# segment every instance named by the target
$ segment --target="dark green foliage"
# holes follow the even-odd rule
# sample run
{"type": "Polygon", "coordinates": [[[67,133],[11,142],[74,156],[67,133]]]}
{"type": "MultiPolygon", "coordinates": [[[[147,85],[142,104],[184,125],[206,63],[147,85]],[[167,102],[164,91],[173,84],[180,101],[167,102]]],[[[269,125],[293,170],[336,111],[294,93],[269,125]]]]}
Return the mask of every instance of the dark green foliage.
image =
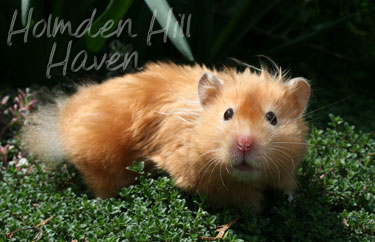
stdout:
{"type": "MultiPolygon", "coordinates": [[[[161,175],[154,179],[143,173],[143,165],[135,165],[129,169],[142,175],[139,179],[139,184],[120,190],[120,197],[107,200],[95,199],[85,191],[78,174],[72,167],[59,166],[53,170],[45,170],[45,165],[32,162],[23,170],[12,163],[0,171],[0,227],[4,228],[0,240],[6,240],[5,234],[19,229],[36,225],[52,216],[46,224],[39,227],[43,231],[42,240],[70,241],[74,239],[82,241],[86,238],[90,241],[115,241],[119,240],[132,241],[196,241],[199,236],[215,236],[215,226],[225,224],[234,219],[236,213],[240,213],[240,220],[231,227],[224,237],[224,241],[288,241],[292,240],[315,241],[370,241],[375,239],[375,188],[374,184],[375,164],[375,146],[374,135],[358,131],[338,117],[331,115],[329,127],[325,129],[312,128],[309,138],[310,150],[298,173],[300,188],[293,202],[289,203],[284,195],[277,191],[266,191],[265,211],[260,216],[253,216],[247,209],[227,209],[219,210],[213,209],[203,196],[187,194],[178,190],[167,176],[161,175]]],[[[33,230],[26,230],[14,234],[10,241],[31,240],[38,232],[33,230]]]]}
{"type": "MultiPolygon", "coordinates": [[[[23,226],[20,217],[22,217],[28,226],[36,225],[51,216],[54,217],[43,227],[44,233],[43,239],[69,241],[75,239],[82,240],[86,237],[92,241],[101,240],[111,241],[115,239],[124,239],[130,241],[159,241],[166,240],[171,241],[190,240],[183,234],[188,231],[194,239],[198,235],[210,235],[210,231],[214,231],[214,223],[215,217],[202,210],[191,211],[187,208],[185,200],[167,177],[160,177],[156,179],[140,178],[140,185],[128,187],[120,192],[120,198],[107,200],[93,199],[84,194],[76,193],[80,189],[70,183],[62,166],[54,172],[48,171],[43,171],[44,166],[32,165],[33,171],[26,175],[21,171],[17,171],[14,166],[10,166],[2,176],[3,184],[1,188],[2,199],[0,203],[1,211],[1,226],[6,234],[23,226]]],[[[25,231],[14,235],[14,241],[24,238],[31,240],[35,234],[31,231],[25,231]]],[[[77,177],[73,169],[69,169],[69,176],[77,177]]]]}
{"type": "MultiPolygon", "coordinates": [[[[13,1],[5,0],[0,11],[1,45],[5,51],[4,56],[8,61],[8,68],[27,68],[27,75],[15,72],[8,77],[19,77],[18,84],[28,84],[36,82],[50,85],[61,81],[62,68],[57,68],[51,81],[45,80],[46,66],[51,53],[52,45],[56,43],[56,52],[54,56],[54,63],[64,60],[67,54],[68,41],[73,41],[69,65],[78,52],[83,50],[88,52],[89,56],[87,65],[92,64],[94,55],[100,60],[105,53],[112,54],[120,50],[112,45],[118,45],[139,53],[139,64],[155,59],[168,59],[185,62],[195,60],[214,65],[233,56],[249,62],[258,62],[256,55],[263,54],[271,57],[281,64],[300,63],[302,71],[309,72],[313,69],[321,70],[324,64],[331,65],[333,60],[335,65],[367,63],[375,58],[374,42],[375,38],[373,13],[375,9],[375,4],[370,0],[361,0],[340,2],[336,1],[325,1],[267,0],[261,1],[245,0],[169,1],[169,6],[173,7],[173,12],[168,33],[169,39],[165,44],[162,32],[151,37],[151,45],[147,45],[147,36],[151,26],[152,9],[158,9],[157,21],[167,22],[168,5],[166,0],[161,0],[149,9],[144,1],[121,1],[113,0],[106,2],[95,0],[86,0],[78,2],[71,0],[56,0],[52,1],[36,0],[13,1]],[[108,34],[115,30],[120,20],[132,20],[119,35],[90,38],[87,33],[79,38],[69,35],[67,30],[62,34],[58,34],[52,38],[42,34],[42,26],[38,28],[35,34],[31,33],[39,20],[48,20],[51,14],[52,24],[56,19],[71,23],[73,32],[87,19],[92,16],[94,9],[96,10],[90,34],[94,34],[111,19],[114,24],[103,33],[108,34]],[[32,7],[33,11],[27,43],[23,43],[23,33],[12,37],[12,46],[5,45],[14,11],[18,10],[14,30],[23,29],[27,24],[28,13],[32,7]],[[174,33],[176,23],[181,26],[184,36],[174,33]],[[327,58],[324,62],[311,62],[311,58],[315,60],[327,58]],[[307,63],[313,66],[308,68],[301,65],[307,63]],[[346,48],[354,45],[358,48],[346,48]]],[[[161,30],[160,24],[155,24],[151,30],[161,30]]],[[[104,66],[98,70],[105,76],[107,70],[104,66]]],[[[68,71],[76,72],[69,66],[68,71]]]]}
{"type": "MultiPolygon", "coordinates": [[[[312,82],[314,100],[311,104],[311,109],[316,110],[328,105],[323,112],[314,113],[314,123],[323,127],[328,121],[326,113],[331,112],[338,114],[361,129],[370,130],[375,128],[375,123],[367,117],[375,112],[375,102],[372,95],[375,85],[373,81],[375,57],[375,2],[371,0],[335,1],[311,0],[307,1],[287,0],[283,1],[273,0],[256,1],[252,0],[185,0],[167,1],[173,9],[173,14],[186,36],[175,34],[164,43],[164,33],[154,34],[151,38],[151,46],[146,43],[153,13],[144,1],[116,1],[82,0],[78,2],[71,0],[27,0],[21,1],[5,0],[0,3],[0,36],[1,62],[0,69],[1,81],[0,88],[27,86],[37,83],[46,86],[53,86],[58,83],[68,86],[72,82],[98,81],[137,70],[135,66],[141,66],[146,62],[156,60],[171,60],[178,63],[190,63],[192,55],[197,62],[212,65],[234,65],[228,58],[235,57],[256,66],[261,62],[271,63],[258,55],[267,55],[285,69],[290,67],[292,76],[302,75],[312,82]],[[106,21],[113,20],[115,25],[120,21],[132,20],[121,33],[107,38],[91,38],[86,35],[81,38],[76,38],[68,35],[67,31],[49,39],[45,34],[35,39],[30,31],[27,43],[23,43],[23,34],[12,36],[12,46],[8,46],[6,41],[14,10],[18,10],[14,30],[20,30],[26,22],[25,15],[30,7],[34,8],[31,27],[41,20],[47,20],[49,16],[71,22],[73,31],[84,21],[92,16],[93,10],[97,10],[92,27],[93,33],[105,25],[106,21]],[[123,64],[128,53],[129,62],[125,69],[109,70],[105,64],[100,68],[89,70],[74,70],[71,65],[74,59],[82,51],[87,54],[86,67],[92,66],[95,56],[99,64],[105,56],[104,62],[117,53],[121,56],[114,66],[123,64]],[[51,79],[46,79],[47,65],[54,43],[56,47],[52,62],[56,63],[66,59],[70,40],[72,45],[68,62],[66,76],[63,76],[63,66],[51,68],[51,79]],[[191,21],[188,27],[189,15],[191,21]],[[137,57],[131,56],[137,52],[137,57]]],[[[161,30],[159,22],[168,12],[160,11],[152,30],[161,30]]],[[[83,62],[83,56],[77,59],[76,67],[83,62]]],[[[162,9],[165,4],[160,0],[156,6],[162,9]]],[[[169,31],[174,30],[175,22],[171,21],[169,31]]],[[[103,34],[109,34],[114,28],[113,26],[103,34]]]]}

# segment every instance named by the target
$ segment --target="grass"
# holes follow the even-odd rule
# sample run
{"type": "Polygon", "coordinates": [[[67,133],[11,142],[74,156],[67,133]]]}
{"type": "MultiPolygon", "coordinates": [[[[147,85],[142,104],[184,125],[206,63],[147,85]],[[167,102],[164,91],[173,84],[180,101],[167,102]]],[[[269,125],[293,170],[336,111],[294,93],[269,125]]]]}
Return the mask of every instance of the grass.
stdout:
{"type": "MultiPolygon", "coordinates": [[[[375,187],[374,183],[375,171],[375,134],[357,130],[339,117],[329,115],[330,121],[326,128],[317,128],[312,124],[309,136],[310,149],[298,172],[299,190],[291,204],[280,191],[266,190],[265,212],[255,217],[248,210],[237,208],[219,210],[213,209],[203,196],[184,193],[176,188],[170,178],[164,174],[152,179],[144,174],[141,165],[135,165],[129,169],[142,175],[139,179],[139,184],[121,190],[119,197],[107,200],[94,199],[84,186],[77,171],[67,164],[61,164],[51,170],[44,164],[33,160],[19,149],[19,141],[13,137],[22,124],[22,115],[15,121],[9,108],[15,109],[14,103],[18,101],[9,97],[7,102],[1,106],[1,118],[4,124],[9,124],[1,140],[0,167],[0,241],[75,241],[198,241],[200,236],[216,236],[215,227],[232,221],[238,212],[240,218],[224,235],[223,241],[288,241],[292,240],[315,241],[375,241],[375,187]]],[[[27,113],[33,106],[33,94],[25,91],[16,109],[27,113]]]]}

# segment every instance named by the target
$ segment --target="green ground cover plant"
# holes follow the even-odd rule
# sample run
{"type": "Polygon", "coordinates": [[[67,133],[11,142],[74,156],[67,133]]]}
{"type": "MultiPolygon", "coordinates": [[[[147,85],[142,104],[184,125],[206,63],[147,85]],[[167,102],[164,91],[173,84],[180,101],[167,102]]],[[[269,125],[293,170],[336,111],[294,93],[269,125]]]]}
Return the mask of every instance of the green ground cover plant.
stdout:
{"type": "MultiPolygon", "coordinates": [[[[0,241],[197,241],[205,237],[214,237],[216,226],[226,224],[240,214],[240,219],[224,234],[223,241],[375,241],[375,190],[374,97],[375,23],[374,19],[375,3],[371,0],[335,1],[312,0],[296,1],[265,0],[261,2],[253,0],[216,0],[194,1],[189,0],[159,1],[164,4],[152,5],[154,1],[112,0],[108,1],[88,0],[75,1],[71,0],[27,0],[17,1],[0,1],[0,47],[1,51],[0,80],[0,241]],[[36,92],[24,88],[31,86],[35,90],[60,85],[57,89],[70,92],[74,85],[87,81],[99,82],[134,70],[130,68],[113,71],[102,68],[90,71],[68,71],[66,76],[62,74],[62,68],[55,68],[51,79],[46,79],[46,69],[53,45],[57,43],[56,61],[65,58],[70,40],[72,44],[71,56],[75,56],[80,51],[88,52],[89,58],[117,54],[139,52],[139,65],[155,60],[171,60],[177,63],[192,63],[192,55],[194,62],[217,66],[233,64],[232,57],[256,66],[263,62],[273,65],[259,55],[270,57],[279,65],[291,70],[294,76],[305,76],[312,84],[312,96],[307,116],[310,126],[308,141],[310,145],[309,152],[298,172],[299,190],[291,204],[280,191],[266,190],[265,211],[256,217],[245,209],[233,209],[216,210],[207,203],[205,197],[180,192],[165,173],[153,178],[143,173],[142,165],[129,168],[143,176],[139,184],[122,190],[118,198],[107,200],[95,199],[83,183],[78,172],[67,163],[51,166],[39,162],[22,151],[17,135],[24,122],[24,117],[37,106],[36,92]],[[18,11],[14,29],[25,28],[31,7],[33,11],[30,27],[51,15],[71,22],[74,29],[97,10],[92,27],[94,31],[112,18],[115,22],[132,18],[132,32],[138,35],[134,38],[125,31],[121,35],[109,38],[71,37],[66,32],[49,39],[46,35],[36,38],[30,34],[26,44],[22,34],[13,35],[11,46],[6,43],[14,11],[18,11]],[[159,12],[168,9],[168,5],[173,8],[173,14],[179,23],[185,23],[185,32],[189,29],[190,37],[179,37],[173,42],[170,37],[165,44],[162,33],[153,37],[151,47],[146,44],[153,9],[158,8],[159,12]],[[190,13],[192,17],[190,28],[186,24],[190,13]]],[[[164,23],[166,11],[156,19],[158,23],[164,23]]],[[[154,30],[162,27],[156,24],[154,30]]]]}
{"type": "Polygon", "coordinates": [[[127,168],[140,174],[139,184],[122,189],[119,197],[107,200],[95,199],[82,182],[78,173],[72,166],[63,163],[52,168],[36,160],[22,152],[16,135],[23,122],[23,116],[34,108],[35,94],[29,90],[25,91],[19,90],[17,94],[4,96],[1,101],[1,120],[4,128],[1,140],[0,187],[0,241],[151,241],[199,241],[203,236],[216,237],[215,227],[232,221],[239,213],[240,219],[224,234],[223,241],[288,241],[292,240],[315,241],[375,241],[375,188],[374,184],[375,170],[375,146],[374,133],[359,131],[339,117],[329,114],[330,121],[326,128],[317,128],[312,123],[308,140],[310,147],[306,160],[302,164],[298,172],[299,189],[294,200],[291,204],[281,192],[272,190],[266,191],[265,211],[257,216],[252,215],[247,209],[235,208],[217,210],[211,207],[204,196],[189,194],[179,191],[165,173],[153,179],[144,173],[142,164],[127,168]]]}

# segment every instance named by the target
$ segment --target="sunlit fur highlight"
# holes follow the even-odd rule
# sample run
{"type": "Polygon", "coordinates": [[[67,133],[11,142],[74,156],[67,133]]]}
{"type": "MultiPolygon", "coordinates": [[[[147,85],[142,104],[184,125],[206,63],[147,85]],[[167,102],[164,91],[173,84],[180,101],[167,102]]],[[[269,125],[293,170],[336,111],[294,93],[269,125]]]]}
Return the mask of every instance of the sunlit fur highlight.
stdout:
{"type": "Polygon", "coordinates": [[[51,106],[46,113],[45,108],[33,115],[33,121],[24,129],[23,140],[28,150],[41,158],[54,160],[50,147],[56,150],[57,159],[63,153],[65,158],[74,164],[82,174],[87,184],[97,196],[104,198],[115,196],[117,189],[134,183],[135,173],[124,169],[135,161],[146,161],[148,165],[154,165],[170,174],[177,186],[186,191],[206,193],[214,205],[221,206],[248,206],[256,212],[261,210],[262,192],[267,186],[279,188],[288,193],[293,193],[296,188],[295,172],[305,154],[307,146],[305,139],[307,128],[303,118],[304,107],[296,101],[294,90],[281,70],[273,75],[264,68],[254,72],[249,68],[241,73],[229,67],[222,70],[211,70],[203,66],[185,66],[163,63],[151,63],[146,66],[144,71],[109,80],[101,84],[83,86],[62,104],[54,106],[52,125],[37,120],[46,120],[45,115],[51,115],[51,106]],[[253,156],[254,166],[259,168],[259,173],[249,180],[233,175],[232,149],[235,138],[242,131],[250,132],[256,139],[253,156]],[[197,92],[198,81],[204,72],[210,72],[224,82],[224,86],[206,106],[202,107],[197,92]],[[278,124],[274,127],[265,120],[265,113],[271,110],[277,114],[278,124]],[[234,118],[226,123],[223,119],[223,114],[229,106],[234,109],[234,118]],[[54,143],[53,138],[58,134],[59,140],[54,143]],[[51,140],[46,139],[50,133],[51,140]]]}

